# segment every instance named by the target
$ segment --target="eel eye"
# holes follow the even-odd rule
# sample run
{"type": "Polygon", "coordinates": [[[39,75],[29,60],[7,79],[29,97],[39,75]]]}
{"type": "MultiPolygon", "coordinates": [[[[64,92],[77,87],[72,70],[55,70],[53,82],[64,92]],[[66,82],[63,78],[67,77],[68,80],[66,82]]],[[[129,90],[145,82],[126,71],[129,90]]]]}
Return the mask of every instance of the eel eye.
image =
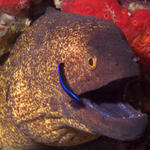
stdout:
{"type": "Polygon", "coordinates": [[[95,69],[96,67],[97,59],[95,55],[95,57],[91,56],[89,56],[88,59],[88,65],[91,70],[95,69]]]}

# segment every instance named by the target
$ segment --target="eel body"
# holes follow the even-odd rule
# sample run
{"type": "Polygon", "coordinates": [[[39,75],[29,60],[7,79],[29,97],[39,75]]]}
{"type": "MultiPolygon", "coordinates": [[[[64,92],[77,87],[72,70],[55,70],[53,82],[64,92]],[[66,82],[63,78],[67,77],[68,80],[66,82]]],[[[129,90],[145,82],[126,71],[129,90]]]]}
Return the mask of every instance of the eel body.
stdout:
{"type": "Polygon", "coordinates": [[[133,60],[134,56],[128,44],[121,31],[112,23],[105,20],[93,17],[79,15],[60,12],[49,8],[46,13],[34,22],[32,26],[23,33],[18,39],[13,50],[6,61],[1,65],[0,74],[0,148],[5,149],[18,149],[23,150],[37,148],[38,143],[55,146],[70,146],[80,144],[96,138],[101,135],[121,140],[129,140],[138,137],[144,130],[147,120],[147,116],[135,110],[130,106],[120,103],[116,103],[112,101],[107,103],[98,93],[104,93],[100,90],[108,85],[108,89],[113,89],[114,86],[111,87],[111,83],[132,77],[138,74],[138,66],[133,60]],[[64,64],[60,69],[64,85],[81,99],[79,103],[72,97],[65,92],[60,83],[57,67],[59,63],[64,64]],[[91,98],[92,93],[97,98],[91,98]]]}

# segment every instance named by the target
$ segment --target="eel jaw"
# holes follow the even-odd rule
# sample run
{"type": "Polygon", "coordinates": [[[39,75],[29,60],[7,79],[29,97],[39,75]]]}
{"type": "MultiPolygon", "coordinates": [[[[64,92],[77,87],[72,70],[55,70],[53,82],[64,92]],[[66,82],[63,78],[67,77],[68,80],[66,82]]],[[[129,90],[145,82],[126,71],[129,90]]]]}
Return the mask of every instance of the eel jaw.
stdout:
{"type": "Polygon", "coordinates": [[[85,100],[84,98],[84,104],[91,109],[94,109],[93,114],[94,116],[94,111],[96,111],[96,113],[99,113],[99,116],[95,115],[98,120],[97,121],[97,127],[99,126],[99,128],[93,127],[95,126],[91,127],[94,129],[93,132],[98,133],[101,135],[107,136],[112,138],[125,141],[126,140],[131,140],[139,137],[142,133],[144,129],[147,122],[147,117],[146,115],[141,113],[141,112],[136,111],[133,107],[128,104],[119,103],[115,104],[111,103],[110,104],[106,103],[104,103],[100,105],[92,104],[89,100],[85,100]],[[117,111],[115,112],[114,113],[114,108],[117,111]]]}
{"type": "MultiPolygon", "coordinates": [[[[110,100],[108,96],[111,90],[115,93],[112,86],[116,81],[115,82],[114,80],[112,85],[110,84],[97,90],[85,93],[81,95],[80,96],[80,101],[81,99],[83,105],[81,106],[82,108],[78,110],[76,110],[78,115],[78,116],[74,118],[78,118],[81,124],[85,124],[90,131],[91,134],[101,135],[124,141],[127,140],[132,140],[138,138],[142,133],[146,126],[148,118],[148,116],[135,109],[130,105],[126,102],[121,101],[121,97],[123,100],[123,98],[124,91],[128,90],[125,88],[127,83],[128,79],[122,79],[118,83],[119,86],[117,88],[115,84],[115,90],[118,91],[116,90],[123,91],[119,94],[123,97],[120,96],[114,96],[114,97],[110,94],[113,99],[114,100],[110,100]],[[106,96],[101,96],[101,93],[105,93],[107,98],[103,98],[106,96]],[[109,91],[110,90],[108,93],[106,92],[108,87],[109,91]],[[121,83],[122,81],[123,80],[123,84],[121,83]],[[94,96],[95,93],[95,98],[94,96]]],[[[75,105],[79,105],[78,103],[75,105]]]]}

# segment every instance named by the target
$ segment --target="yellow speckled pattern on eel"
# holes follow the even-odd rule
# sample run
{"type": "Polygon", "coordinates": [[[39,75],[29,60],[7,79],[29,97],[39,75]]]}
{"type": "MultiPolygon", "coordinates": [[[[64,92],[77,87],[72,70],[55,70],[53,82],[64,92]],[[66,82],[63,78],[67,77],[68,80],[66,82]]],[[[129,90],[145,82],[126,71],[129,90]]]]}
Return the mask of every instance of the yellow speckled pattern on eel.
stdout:
{"type": "MultiPolygon", "coordinates": [[[[99,112],[89,107],[80,105],[71,97],[67,94],[60,84],[57,67],[59,63],[64,63],[63,74],[67,82],[69,89],[79,96],[89,91],[95,90],[112,81],[127,76],[132,76],[137,68],[134,63],[130,61],[133,55],[126,41],[123,37],[121,31],[112,23],[98,18],[60,12],[52,9],[49,9],[44,15],[34,22],[32,26],[23,33],[18,39],[11,54],[4,64],[0,69],[0,148],[3,150],[22,150],[37,149],[37,143],[41,143],[54,146],[71,146],[89,141],[98,137],[105,128],[107,130],[106,135],[114,137],[122,138],[122,135],[117,135],[121,128],[117,129],[113,126],[105,126],[105,116],[102,122],[99,118],[99,112]]],[[[126,122],[125,130],[129,128],[126,122]]]]}

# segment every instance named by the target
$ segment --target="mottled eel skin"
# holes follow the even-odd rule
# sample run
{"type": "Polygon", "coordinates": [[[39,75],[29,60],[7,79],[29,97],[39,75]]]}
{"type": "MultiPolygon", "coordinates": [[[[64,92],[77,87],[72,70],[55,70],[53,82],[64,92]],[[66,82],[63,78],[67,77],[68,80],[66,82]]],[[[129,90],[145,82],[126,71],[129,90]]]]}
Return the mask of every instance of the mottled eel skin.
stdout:
{"type": "Polygon", "coordinates": [[[137,73],[137,65],[132,61],[133,55],[121,31],[112,23],[98,18],[60,12],[50,9],[41,17],[26,31],[22,34],[15,44],[14,49],[5,63],[1,66],[0,73],[0,147],[4,150],[9,149],[24,150],[37,148],[37,143],[42,143],[55,146],[69,146],[79,144],[97,138],[100,134],[122,140],[131,139],[142,133],[146,123],[146,115],[142,114],[134,114],[133,118],[129,117],[116,119],[108,113],[110,117],[98,111],[98,106],[89,104],[89,100],[82,105],[68,95],[60,85],[57,67],[58,63],[64,63],[63,74],[70,89],[72,91],[79,96],[85,92],[97,89],[112,81],[126,77],[132,76],[137,73]]]}

